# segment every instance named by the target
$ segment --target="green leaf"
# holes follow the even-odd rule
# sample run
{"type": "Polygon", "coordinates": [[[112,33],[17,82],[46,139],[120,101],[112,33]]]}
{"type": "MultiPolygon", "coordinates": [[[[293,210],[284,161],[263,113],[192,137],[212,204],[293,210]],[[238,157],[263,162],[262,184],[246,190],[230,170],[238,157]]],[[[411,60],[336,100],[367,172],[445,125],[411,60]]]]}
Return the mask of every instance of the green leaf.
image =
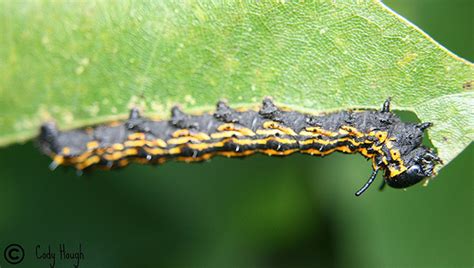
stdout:
{"type": "Polygon", "coordinates": [[[412,111],[423,121],[435,123],[428,133],[445,163],[449,162],[473,140],[473,93],[468,85],[474,79],[474,68],[472,64],[455,56],[418,29],[376,1],[323,1],[296,3],[281,1],[139,1],[133,2],[121,1],[53,2],[37,0],[27,2],[5,1],[1,4],[0,45],[0,144],[5,145],[34,137],[43,121],[55,119],[63,130],[125,117],[130,107],[139,105],[147,114],[166,117],[171,106],[179,103],[187,111],[210,110],[219,99],[225,98],[235,106],[254,106],[265,96],[272,96],[276,102],[301,110],[315,112],[345,109],[352,107],[379,108],[384,99],[392,96],[394,109],[412,111]]]}

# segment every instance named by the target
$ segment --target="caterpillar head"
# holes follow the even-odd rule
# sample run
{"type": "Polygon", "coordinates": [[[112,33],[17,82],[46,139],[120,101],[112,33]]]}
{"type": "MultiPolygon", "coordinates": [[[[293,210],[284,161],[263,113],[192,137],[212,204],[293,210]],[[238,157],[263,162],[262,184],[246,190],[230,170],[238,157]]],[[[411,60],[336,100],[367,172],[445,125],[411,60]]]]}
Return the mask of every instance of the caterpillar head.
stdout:
{"type": "Polygon", "coordinates": [[[407,169],[406,171],[396,176],[392,177],[386,177],[386,181],[389,186],[396,188],[405,188],[415,184],[419,182],[425,178],[430,177],[434,175],[434,168],[436,164],[441,163],[440,158],[431,150],[423,146],[422,146],[415,149],[408,154],[403,160],[407,169]]]}

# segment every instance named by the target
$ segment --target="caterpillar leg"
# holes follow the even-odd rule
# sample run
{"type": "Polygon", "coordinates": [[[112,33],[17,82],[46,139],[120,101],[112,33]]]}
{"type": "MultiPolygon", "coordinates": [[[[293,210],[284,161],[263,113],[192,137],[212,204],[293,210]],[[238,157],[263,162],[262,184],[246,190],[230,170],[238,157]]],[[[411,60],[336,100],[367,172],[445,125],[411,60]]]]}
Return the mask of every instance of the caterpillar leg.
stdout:
{"type": "Polygon", "coordinates": [[[52,172],[53,171],[61,164],[61,162],[54,160],[50,163],[49,168],[52,172]]]}
{"type": "Polygon", "coordinates": [[[361,195],[368,189],[375,179],[378,173],[379,169],[378,167],[374,169],[371,175],[365,185],[355,193],[356,196],[360,196],[361,195]]]}
{"type": "Polygon", "coordinates": [[[386,182],[384,178],[383,180],[379,187],[379,191],[381,191],[385,188],[386,182]]]}

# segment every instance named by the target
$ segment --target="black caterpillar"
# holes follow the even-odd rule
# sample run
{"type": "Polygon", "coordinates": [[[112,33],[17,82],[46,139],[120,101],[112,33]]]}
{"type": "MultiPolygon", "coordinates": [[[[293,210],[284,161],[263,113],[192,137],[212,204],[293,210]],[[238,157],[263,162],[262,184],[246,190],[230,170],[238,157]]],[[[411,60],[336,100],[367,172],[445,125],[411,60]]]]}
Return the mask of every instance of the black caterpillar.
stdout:
{"type": "Polygon", "coordinates": [[[173,107],[171,119],[155,121],[141,116],[138,109],[132,109],[128,121],[63,132],[58,130],[53,122],[42,125],[39,140],[40,150],[54,159],[49,168],[54,169],[59,165],[73,166],[79,171],[95,168],[109,169],[127,166],[130,162],[160,164],[170,159],[188,162],[193,162],[206,160],[216,155],[231,157],[244,157],[258,152],[270,155],[283,156],[298,152],[307,154],[323,156],[336,151],[347,153],[359,153],[372,160],[373,171],[368,181],[355,195],[360,196],[374,180],[379,170],[384,170],[384,181],[381,187],[386,183],[392,187],[403,188],[416,184],[423,179],[434,175],[434,166],[441,161],[432,150],[422,145],[424,131],[432,123],[404,123],[394,114],[390,112],[390,98],[385,102],[381,111],[371,110],[353,110],[330,113],[323,115],[312,115],[277,107],[270,99],[265,98],[259,110],[246,109],[234,110],[222,101],[218,103],[215,113],[207,113],[199,115],[189,115],[184,113],[177,107],[173,107]]]}

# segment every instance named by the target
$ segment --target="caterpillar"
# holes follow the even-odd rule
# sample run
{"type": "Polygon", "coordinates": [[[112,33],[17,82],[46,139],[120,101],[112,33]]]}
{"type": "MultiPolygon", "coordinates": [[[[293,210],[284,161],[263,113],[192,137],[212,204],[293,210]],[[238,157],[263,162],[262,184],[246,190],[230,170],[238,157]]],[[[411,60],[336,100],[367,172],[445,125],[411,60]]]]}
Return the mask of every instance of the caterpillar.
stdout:
{"type": "Polygon", "coordinates": [[[286,108],[277,107],[270,98],[264,98],[260,109],[233,109],[223,101],[218,102],[215,113],[205,113],[198,115],[190,115],[183,112],[176,106],[172,108],[170,120],[152,120],[142,116],[137,108],[131,109],[128,120],[109,124],[68,131],[59,131],[53,122],[47,122],[41,126],[38,142],[40,150],[53,159],[50,167],[53,171],[59,165],[75,167],[79,172],[95,168],[110,169],[123,167],[131,163],[141,163],[162,164],[171,159],[187,162],[205,161],[216,155],[231,157],[245,157],[257,152],[273,156],[286,156],[296,152],[319,156],[324,156],[336,151],[349,154],[358,153],[372,161],[372,172],[367,182],[355,194],[359,196],[366,191],[375,179],[379,171],[384,171],[384,178],[381,188],[386,184],[395,188],[406,188],[434,175],[434,168],[441,160],[433,150],[422,145],[424,130],[431,126],[431,123],[418,123],[402,122],[399,117],[390,111],[390,98],[385,101],[381,110],[349,110],[317,115],[303,113],[286,108]]]}

